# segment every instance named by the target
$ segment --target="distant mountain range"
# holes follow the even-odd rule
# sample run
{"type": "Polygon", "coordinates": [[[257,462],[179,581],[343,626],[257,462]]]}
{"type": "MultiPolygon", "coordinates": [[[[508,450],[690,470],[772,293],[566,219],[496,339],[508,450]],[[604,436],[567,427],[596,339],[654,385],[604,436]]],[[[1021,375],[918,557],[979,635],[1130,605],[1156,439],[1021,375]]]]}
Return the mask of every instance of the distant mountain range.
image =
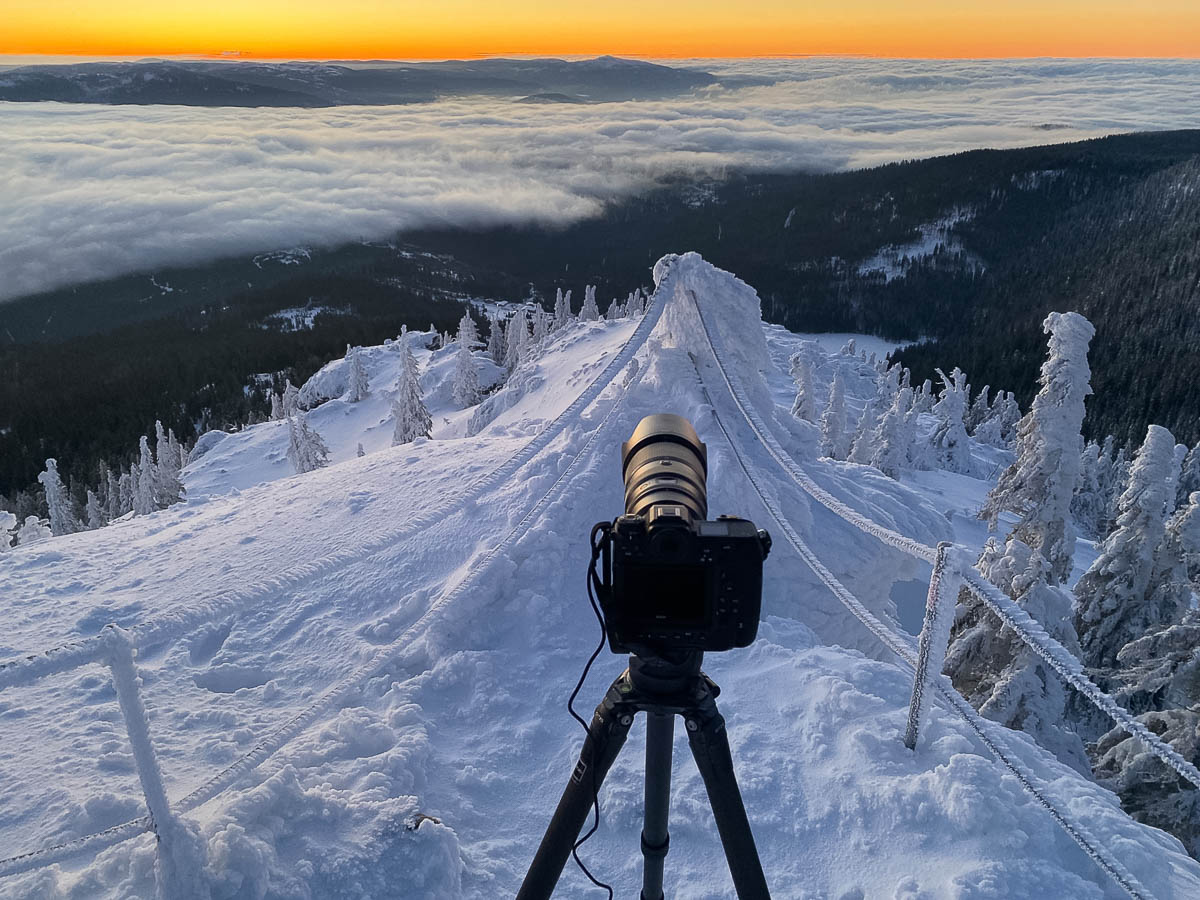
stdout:
{"type": "Polygon", "coordinates": [[[503,59],[410,63],[380,61],[348,63],[197,61],[94,62],[69,65],[35,65],[0,70],[0,101],[55,101],[68,103],[269,107],[322,107],[346,105],[386,105],[430,102],[444,97],[477,95],[545,102],[582,102],[648,100],[676,96],[716,84],[737,85],[770,83],[770,79],[745,76],[720,77],[701,70],[606,56],[588,60],[532,59],[503,59]]]}

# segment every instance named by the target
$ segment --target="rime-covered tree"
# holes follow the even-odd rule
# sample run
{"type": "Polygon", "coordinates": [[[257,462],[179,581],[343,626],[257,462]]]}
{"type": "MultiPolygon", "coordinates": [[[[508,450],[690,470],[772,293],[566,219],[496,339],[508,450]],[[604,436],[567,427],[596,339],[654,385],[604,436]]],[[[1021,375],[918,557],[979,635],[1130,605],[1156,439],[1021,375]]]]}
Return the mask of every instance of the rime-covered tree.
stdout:
{"type": "Polygon", "coordinates": [[[71,498],[59,475],[56,460],[50,457],[45,463],[46,469],[38,475],[38,482],[43,485],[52,534],[56,536],[74,533],[79,529],[79,524],[75,515],[71,498]]]}
{"type": "Polygon", "coordinates": [[[48,522],[40,519],[36,516],[28,516],[16,535],[16,544],[22,546],[50,538],[53,534],[48,522]]]}
{"type": "Polygon", "coordinates": [[[821,418],[821,450],[823,455],[835,459],[844,459],[849,451],[849,436],[846,430],[845,387],[840,368],[834,375],[827,404],[821,418]]]}
{"type": "Polygon", "coordinates": [[[1018,438],[1018,427],[1022,416],[1019,405],[1016,400],[1013,392],[1008,392],[1001,398],[999,392],[997,398],[1000,408],[998,415],[1002,440],[1006,446],[1011,446],[1018,438]]]}
{"type": "Polygon", "coordinates": [[[362,357],[361,348],[347,346],[346,361],[348,369],[348,388],[346,398],[349,403],[358,403],[365,399],[369,392],[369,378],[362,357]]]}
{"type": "Polygon", "coordinates": [[[473,354],[468,343],[460,340],[456,354],[455,367],[452,386],[452,398],[459,407],[464,408],[478,404],[481,397],[481,391],[478,372],[473,354]]]}
{"type": "Polygon", "coordinates": [[[0,508],[0,553],[7,551],[13,546],[12,541],[17,524],[17,517],[12,513],[0,508]]]}
{"type": "Polygon", "coordinates": [[[288,378],[285,387],[281,401],[282,412],[284,417],[295,416],[299,410],[299,389],[294,386],[288,378]]]}
{"type": "Polygon", "coordinates": [[[479,332],[478,327],[469,311],[466,311],[460,319],[457,328],[456,340],[460,343],[464,343],[472,350],[479,349],[482,345],[479,332]]]}
{"type": "Polygon", "coordinates": [[[505,342],[502,323],[497,315],[489,318],[489,337],[487,345],[487,354],[497,366],[503,365],[505,342]]]}
{"type": "Polygon", "coordinates": [[[406,341],[402,350],[404,354],[396,391],[392,401],[391,408],[394,421],[393,446],[411,442],[418,437],[430,437],[433,419],[424,404],[417,363],[406,341]]]}
{"type": "Polygon", "coordinates": [[[994,531],[1001,511],[1015,512],[1021,518],[1011,535],[1040,553],[1049,564],[1048,577],[1050,585],[1064,584],[1070,572],[1074,553],[1075,537],[1070,511],[1083,443],[1081,428],[1084,416],[1084,400],[1091,392],[1087,350],[1095,329],[1087,319],[1076,313],[1049,313],[1042,326],[1050,336],[1048,357],[1041,369],[1040,390],[1018,429],[1017,460],[1002,474],[979,513],[994,531]]]}
{"type": "MultiPolygon", "coordinates": [[[[984,716],[1011,728],[1025,731],[1064,762],[1085,774],[1090,770],[1082,741],[1065,723],[1068,689],[1048,665],[1010,630],[1004,627],[974,595],[965,594],[957,609],[944,669],[950,674],[955,686],[984,716]]],[[[1071,596],[1062,588],[1049,583],[1050,566],[1038,551],[1013,536],[1003,546],[994,538],[990,539],[977,565],[981,573],[1019,605],[1070,652],[1078,654],[1078,642],[1071,621],[1071,596]]]]}
{"type": "Polygon", "coordinates": [[[137,470],[137,463],[132,463],[130,471],[122,473],[119,479],[119,500],[120,516],[133,511],[136,491],[135,486],[139,478],[139,474],[137,470]]]}
{"type": "Polygon", "coordinates": [[[914,438],[910,430],[908,414],[912,403],[912,389],[905,387],[900,390],[892,404],[880,421],[871,441],[873,451],[868,463],[891,478],[898,479],[902,468],[908,464],[910,448],[914,438]]]}
{"type": "Polygon", "coordinates": [[[935,370],[943,382],[943,389],[939,399],[932,409],[932,413],[939,419],[931,439],[932,450],[940,467],[961,474],[972,474],[972,465],[969,441],[964,419],[967,409],[967,387],[965,374],[955,367],[949,377],[940,369],[935,370]]]}
{"type": "Polygon", "coordinates": [[[1128,484],[1131,465],[1125,447],[1120,447],[1115,454],[1111,468],[1111,476],[1108,495],[1106,499],[1106,522],[1104,533],[1110,532],[1115,525],[1119,512],[1120,500],[1128,484]]]}
{"type": "Polygon", "coordinates": [[[990,417],[991,413],[989,398],[990,385],[985,385],[972,402],[967,413],[966,424],[969,434],[974,435],[979,426],[990,417]]]}
{"type": "Polygon", "coordinates": [[[796,387],[796,393],[791,412],[796,418],[815,423],[816,419],[816,410],[814,376],[812,366],[799,353],[792,358],[791,371],[796,387]]]}
{"type": "Polygon", "coordinates": [[[1117,524],[1102,544],[1100,554],[1075,587],[1076,606],[1075,627],[1079,636],[1084,664],[1094,668],[1115,667],[1119,651],[1129,642],[1143,635],[1153,626],[1169,623],[1183,614],[1172,594],[1170,599],[1152,586],[1156,568],[1174,570],[1183,565],[1181,550],[1177,560],[1158,557],[1165,548],[1167,503],[1175,501],[1174,440],[1168,430],[1152,424],[1131,468],[1128,486],[1121,497],[1117,524]]]}
{"type": "Polygon", "coordinates": [[[181,501],[185,493],[181,475],[182,466],[181,449],[172,430],[165,430],[160,420],[156,422],[155,500],[158,508],[165,508],[181,501]]]}
{"type": "Polygon", "coordinates": [[[86,493],[87,497],[85,511],[87,529],[94,530],[103,527],[106,523],[106,519],[100,499],[93,490],[88,489],[86,493]]]}
{"type": "Polygon", "coordinates": [[[570,303],[571,290],[564,293],[560,287],[556,291],[556,297],[554,309],[553,328],[557,330],[562,328],[569,324],[572,318],[572,313],[570,303]]]}
{"type": "Polygon", "coordinates": [[[600,319],[600,312],[598,308],[595,296],[596,292],[596,285],[585,286],[585,299],[579,315],[579,318],[583,321],[596,321],[600,319]]]}
{"type": "Polygon", "coordinates": [[[139,446],[139,460],[137,464],[138,477],[134,485],[134,495],[133,508],[136,515],[147,515],[155,511],[157,507],[155,496],[155,484],[157,479],[156,468],[149,446],[147,437],[143,435],[140,439],[139,446]]]}
{"type": "Polygon", "coordinates": [[[282,398],[279,393],[272,391],[270,394],[270,420],[275,421],[284,419],[282,398]]]}
{"type": "Polygon", "coordinates": [[[1176,494],[1175,507],[1182,507],[1187,503],[1191,494],[1200,490],[1200,441],[1187,454],[1183,461],[1176,494]]]}
{"type": "Polygon", "coordinates": [[[294,416],[288,418],[289,440],[287,456],[297,474],[303,474],[328,465],[329,450],[320,435],[308,425],[307,417],[301,412],[294,416]]]}
{"type": "Polygon", "coordinates": [[[503,364],[506,370],[511,374],[528,353],[530,339],[527,316],[524,310],[518,309],[510,319],[505,332],[505,349],[503,364]]]}
{"type": "Polygon", "coordinates": [[[605,313],[605,319],[609,321],[616,321],[624,316],[624,310],[619,300],[614,297],[605,313]]]}
{"type": "Polygon", "coordinates": [[[1079,472],[1071,503],[1071,511],[1075,521],[1086,534],[1092,537],[1099,536],[1100,523],[1103,517],[1105,505],[1099,486],[1100,446],[1094,442],[1089,442],[1085,447],[1080,459],[1079,472]]]}
{"type": "Polygon", "coordinates": [[[857,343],[855,338],[850,338],[845,343],[840,350],[840,354],[851,357],[855,356],[857,352],[857,343]]]}
{"type": "Polygon", "coordinates": [[[541,347],[548,335],[550,330],[550,317],[540,306],[535,308],[534,312],[532,330],[532,345],[541,347]]]}
{"type": "Polygon", "coordinates": [[[106,472],[107,485],[105,491],[105,501],[106,505],[105,512],[106,520],[110,522],[129,510],[122,508],[121,502],[120,479],[120,474],[110,468],[106,472]]]}

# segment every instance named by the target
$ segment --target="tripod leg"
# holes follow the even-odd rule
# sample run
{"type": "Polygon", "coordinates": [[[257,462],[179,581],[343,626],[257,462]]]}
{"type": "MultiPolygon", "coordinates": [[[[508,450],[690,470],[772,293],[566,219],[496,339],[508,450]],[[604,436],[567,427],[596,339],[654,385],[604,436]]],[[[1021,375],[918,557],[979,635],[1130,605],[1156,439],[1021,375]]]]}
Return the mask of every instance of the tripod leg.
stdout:
{"type": "Polygon", "coordinates": [[[644,827],[641,838],[641,847],[644,858],[644,868],[641,900],[663,900],[664,861],[669,848],[668,822],[671,779],[674,715],[662,712],[647,712],[647,721],[644,827]]]}
{"type": "Polygon", "coordinates": [[[549,900],[591,808],[595,795],[625,742],[637,708],[624,701],[616,688],[619,678],[596,709],[578,761],[517,895],[518,900],[549,900]]]}
{"type": "Polygon", "coordinates": [[[769,892],[734,771],[724,722],[710,694],[699,707],[684,712],[690,747],[705,785],[734,884],[739,900],[769,900],[769,892]]]}

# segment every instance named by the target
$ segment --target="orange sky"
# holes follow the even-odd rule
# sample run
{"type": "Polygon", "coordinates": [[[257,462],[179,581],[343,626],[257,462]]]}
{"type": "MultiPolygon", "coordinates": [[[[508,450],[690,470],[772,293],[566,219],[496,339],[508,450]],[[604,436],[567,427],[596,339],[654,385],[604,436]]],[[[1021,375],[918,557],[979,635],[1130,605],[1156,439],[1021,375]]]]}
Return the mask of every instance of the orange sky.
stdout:
{"type": "Polygon", "coordinates": [[[1071,56],[1200,56],[1200,0],[815,0],[601,0],[584,4],[571,0],[203,0],[4,0],[0,53],[21,54],[141,55],[208,54],[236,51],[251,57],[324,58],[436,58],[512,54],[679,56],[764,56],[802,54],[852,54],[929,57],[1071,56]]]}

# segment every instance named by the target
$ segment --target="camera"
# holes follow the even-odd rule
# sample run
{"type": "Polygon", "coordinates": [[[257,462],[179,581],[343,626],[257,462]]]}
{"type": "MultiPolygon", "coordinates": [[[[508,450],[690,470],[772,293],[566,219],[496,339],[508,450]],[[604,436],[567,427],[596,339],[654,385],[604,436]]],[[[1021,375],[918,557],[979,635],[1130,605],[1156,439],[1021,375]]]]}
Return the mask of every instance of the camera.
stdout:
{"type": "Polygon", "coordinates": [[[672,650],[720,651],[749,645],[756,637],[761,606],[762,568],[771,546],[770,536],[747,519],[728,516],[707,520],[707,448],[686,418],[669,413],[644,417],[622,448],[622,469],[625,486],[625,514],[605,526],[608,536],[603,548],[603,575],[600,603],[605,616],[611,650],[616,653],[657,654],[672,650]]]}

